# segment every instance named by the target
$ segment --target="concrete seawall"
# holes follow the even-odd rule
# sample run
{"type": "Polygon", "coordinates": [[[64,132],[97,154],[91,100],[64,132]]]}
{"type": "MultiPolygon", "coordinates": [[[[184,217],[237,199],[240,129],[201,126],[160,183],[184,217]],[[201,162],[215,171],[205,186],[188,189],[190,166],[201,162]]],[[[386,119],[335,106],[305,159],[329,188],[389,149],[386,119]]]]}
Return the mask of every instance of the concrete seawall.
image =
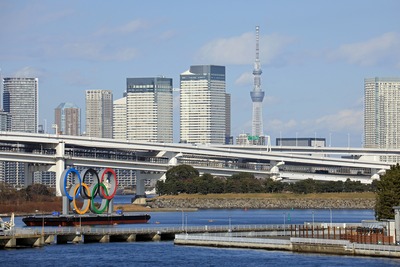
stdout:
{"type": "Polygon", "coordinates": [[[175,236],[174,244],[179,245],[202,246],[240,248],[276,250],[282,250],[306,253],[317,253],[343,255],[372,256],[399,258],[400,256],[400,247],[391,245],[363,244],[353,243],[348,240],[322,239],[314,238],[305,238],[287,237],[283,239],[276,237],[250,237],[218,236],[208,234],[198,235],[200,234],[188,235],[180,234],[175,236]]]}
{"type": "Polygon", "coordinates": [[[300,209],[320,209],[328,207],[336,209],[374,209],[375,205],[375,199],[315,199],[306,199],[308,198],[301,199],[295,198],[297,199],[257,198],[156,198],[151,202],[151,206],[155,208],[187,208],[210,209],[228,209],[235,208],[242,209],[246,208],[251,209],[274,209],[278,208],[287,209],[293,208],[300,209]]]}

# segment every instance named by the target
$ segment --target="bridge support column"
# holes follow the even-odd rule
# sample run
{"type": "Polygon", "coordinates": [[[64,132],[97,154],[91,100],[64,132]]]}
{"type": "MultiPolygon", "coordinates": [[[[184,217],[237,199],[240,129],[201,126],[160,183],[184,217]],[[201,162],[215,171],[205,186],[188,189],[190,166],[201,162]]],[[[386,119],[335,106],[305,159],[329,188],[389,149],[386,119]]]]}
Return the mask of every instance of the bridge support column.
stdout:
{"type": "Polygon", "coordinates": [[[62,179],[61,175],[65,169],[65,157],[64,159],[65,151],[65,143],[61,141],[56,147],[56,163],[55,167],[56,177],[56,196],[62,196],[61,192],[60,183],[60,179],[62,179]]]}
{"type": "Polygon", "coordinates": [[[8,241],[5,246],[5,248],[15,248],[16,246],[16,238],[12,237],[14,238],[12,238],[9,240],[8,241]]]}
{"type": "Polygon", "coordinates": [[[270,170],[271,178],[275,181],[282,180],[280,171],[279,167],[285,164],[283,161],[278,162],[274,161],[271,161],[271,166],[272,166],[270,170]]]}
{"type": "Polygon", "coordinates": [[[127,239],[127,242],[135,242],[136,240],[136,234],[130,234],[127,239]]]}
{"type": "Polygon", "coordinates": [[[109,243],[110,241],[110,235],[105,235],[100,239],[99,243],[109,243]]]}
{"type": "MultiPolygon", "coordinates": [[[[24,170],[24,187],[26,188],[28,186],[33,184],[33,171],[31,167],[30,169],[29,163],[25,163],[23,164],[24,170]]],[[[17,163],[15,164],[19,164],[21,163],[17,163]]],[[[18,173],[17,175],[19,175],[18,173]]]]}
{"type": "Polygon", "coordinates": [[[152,238],[152,241],[161,241],[161,235],[158,231],[152,238]]]}
{"type": "Polygon", "coordinates": [[[161,173],[147,172],[137,171],[136,174],[136,197],[134,202],[140,204],[146,204],[139,200],[141,199],[145,199],[145,181],[148,180],[158,180],[163,178],[163,176],[165,180],[165,173],[161,173]]]}

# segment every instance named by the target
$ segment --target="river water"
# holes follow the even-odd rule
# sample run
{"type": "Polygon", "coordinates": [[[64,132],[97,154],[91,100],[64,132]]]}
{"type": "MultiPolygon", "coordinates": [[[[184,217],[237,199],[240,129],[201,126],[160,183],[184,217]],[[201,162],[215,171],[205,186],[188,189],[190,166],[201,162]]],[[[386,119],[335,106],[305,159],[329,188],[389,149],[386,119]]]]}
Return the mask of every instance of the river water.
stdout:
{"type": "MultiPolygon", "coordinates": [[[[260,250],[216,248],[187,246],[175,246],[172,241],[163,241],[159,242],[134,242],[81,244],[49,245],[39,248],[0,250],[0,266],[91,266],[230,266],[341,266],[361,266],[365,267],[374,266],[400,266],[400,259],[343,256],[316,254],[304,254],[289,252],[260,250]]],[[[363,220],[374,220],[374,210],[327,209],[303,210],[298,209],[254,210],[207,210],[188,212],[180,210],[173,212],[148,212],[152,217],[148,224],[128,225],[119,225],[114,227],[135,227],[139,228],[150,227],[173,227],[207,225],[224,225],[263,224],[278,224],[291,223],[295,224],[307,222],[338,223],[346,223],[359,222],[363,220]]],[[[24,227],[20,217],[16,217],[16,227],[24,227]]]]}

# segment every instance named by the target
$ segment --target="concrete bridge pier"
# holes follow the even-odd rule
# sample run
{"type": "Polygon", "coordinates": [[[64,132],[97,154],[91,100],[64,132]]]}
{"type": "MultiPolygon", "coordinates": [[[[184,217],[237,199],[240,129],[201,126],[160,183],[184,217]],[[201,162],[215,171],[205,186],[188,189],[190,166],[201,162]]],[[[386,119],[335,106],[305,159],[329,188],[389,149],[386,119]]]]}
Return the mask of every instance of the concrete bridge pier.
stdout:
{"type": "Polygon", "coordinates": [[[137,171],[136,174],[136,197],[133,203],[138,204],[145,205],[146,203],[145,198],[146,200],[145,189],[145,181],[148,180],[156,180],[165,179],[165,173],[161,172],[151,172],[137,171]]]}
{"type": "Polygon", "coordinates": [[[56,156],[55,165],[52,165],[49,169],[49,171],[52,171],[56,173],[56,184],[55,182],[56,188],[56,196],[62,196],[61,192],[60,183],[61,176],[63,172],[65,169],[65,143],[64,141],[60,141],[55,147],[56,151],[56,156]]]}
{"type": "Polygon", "coordinates": [[[270,170],[271,176],[272,179],[276,181],[282,180],[281,173],[281,169],[280,171],[279,167],[284,165],[285,163],[282,161],[277,162],[275,161],[271,161],[271,166],[272,166],[270,170]]]}
{"type": "Polygon", "coordinates": [[[158,232],[152,237],[152,241],[161,241],[161,234],[162,233],[158,232]]]}
{"type": "Polygon", "coordinates": [[[127,237],[126,241],[127,239],[127,242],[135,242],[136,240],[136,234],[131,234],[127,237]]]}
{"type": "Polygon", "coordinates": [[[41,172],[48,171],[52,168],[48,165],[44,165],[31,163],[24,163],[24,183],[25,187],[26,187],[33,184],[34,176],[34,172],[36,172],[40,171],[41,172]]]}

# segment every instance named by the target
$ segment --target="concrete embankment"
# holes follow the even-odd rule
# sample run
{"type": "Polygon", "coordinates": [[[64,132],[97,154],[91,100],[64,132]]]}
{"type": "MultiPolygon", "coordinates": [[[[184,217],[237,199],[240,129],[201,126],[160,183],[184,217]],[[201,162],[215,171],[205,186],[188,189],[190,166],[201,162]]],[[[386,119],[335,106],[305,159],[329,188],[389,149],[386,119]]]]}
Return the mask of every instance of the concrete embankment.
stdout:
{"type": "Polygon", "coordinates": [[[321,199],[316,198],[314,199],[288,198],[284,199],[272,198],[155,198],[151,203],[151,207],[158,208],[186,208],[209,209],[245,209],[243,208],[252,209],[288,209],[292,208],[301,209],[320,209],[329,207],[336,209],[374,209],[375,203],[375,199],[367,199],[369,198],[361,199],[356,198],[350,199],[329,199],[325,198],[321,199]]]}
{"type": "Polygon", "coordinates": [[[344,255],[373,256],[399,258],[400,256],[400,248],[397,246],[389,245],[361,244],[353,243],[348,240],[320,239],[312,238],[296,238],[290,237],[286,239],[278,238],[274,238],[246,237],[246,238],[230,236],[215,236],[206,234],[200,235],[185,235],[181,234],[175,236],[174,244],[179,245],[202,246],[240,248],[276,250],[282,250],[306,253],[318,253],[344,255]]]}

